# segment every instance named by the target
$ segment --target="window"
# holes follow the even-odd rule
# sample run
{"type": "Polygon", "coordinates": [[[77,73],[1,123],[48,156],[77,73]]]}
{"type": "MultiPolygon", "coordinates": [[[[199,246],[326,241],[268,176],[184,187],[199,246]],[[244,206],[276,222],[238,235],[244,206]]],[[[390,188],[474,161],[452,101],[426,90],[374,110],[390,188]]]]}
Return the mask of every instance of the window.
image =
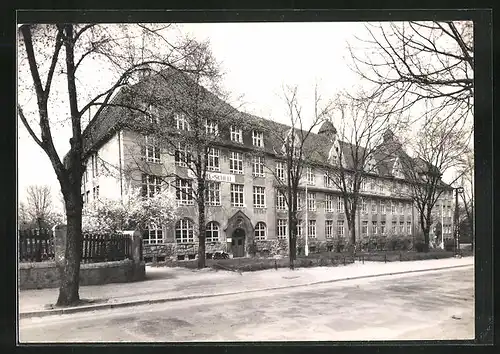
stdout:
{"type": "Polygon", "coordinates": [[[244,185],[236,184],[231,184],[231,202],[232,206],[237,207],[243,207],[244,205],[244,198],[243,200],[244,192],[244,185]]]}
{"type": "Polygon", "coordinates": [[[265,187],[255,186],[253,188],[253,199],[254,207],[257,208],[265,208],[265,187]]]}
{"type": "Polygon", "coordinates": [[[243,174],[243,160],[242,153],[238,152],[231,152],[230,155],[230,173],[239,174],[243,174]]]}
{"type": "Polygon", "coordinates": [[[145,197],[153,197],[153,196],[161,191],[161,179],[159,176],[144,174],[142,176],[142,196],[145,197]]]}
{"type": "Polygon", "coordinates": [[[179,220],[176,224],[176,242],[179,243],[190,243],[194,242],[194,223],[189,219],[187,218],[179,220]]]}
{"type": "Polygon", "coordinates": [[[384,193],[384,184],[381,180],[378,185],[379,189],[379,193],[384,193]]]}
{"type": "Polygon", "coordinates": [[[230,129],[230,136],[232,141],[240,143],[243,143],[242,136],[242,131],[241,129],[234,126],[231,126],[230,129]]]}
{"type": "Polygon", "coordinates": [[[189,123],[188,123],[184,114],[175,114],[174,118],[176,123],[176,126],[178,130],[183,130],[188,131],[190,130],[189,123]]]}
{"type": "Polygon", "coordinates": [[[253,157],[252,172],[253,176],[262,177],[264,177],[264,158],[259,156],[255,156],[253,157]]]}
{"type": "Polygon", "coordinates": [[[315,181],[315,176],[313,171],[311,167],[307,167],[306,170],[306,183],[310,185],[314,185],[315,181]]]}
{"type": "Polygon", "coordinates": [[[399,211],[400,215],[404,215],[404,210],[403,205],[400,201],[399,206],[399,211]]]}
{"type": "Polygon", "coordinates": [[[97,175],[98,177],[98,157],[97,153],[95,153],[91,155],[91,160],[92,176],[94,179],[97,175]]]}
{"type": "Polygon", "coordinates": [[[363,197],[361,200],[361,209],[362,213],[367,214],[367,203],[365,199],[363,197]]]}
{"type": "Polygon", "coordinates": [[[412,226],[410,221],[408,221],[407,224],[407,230],[406,230],[408,235],[410,235],[412,233],[411,230],[411,226],[412,226]]]}
{"type": "Polygon", "coordinates": [[[150,104],[147,109],[149,112],[148,117],[149,115],[149,122],[153,124],[158,124],[159,122],[159,111],[158,107],[154,106],[155,105],[150,104]]]}
{"type": "Polygon", "coordinates": [[[308,237],[311,238],[316,238],[316,220],[308,220],[308,237]]]}
{"type": "Polygon", "coordinates": [[[393,236],[394,235],[397,233],[397,223],[398,222],[394,221],[392,223],[392,228],[391,232],[393,236]]]}
{"type": "Polygon", "coordinates": [[[218,134],[218,125],[215,121],[211,120],[207,120],[205,126],[207,135],[213,135],[217,136],[218,134]]]}
{"type": "Polygon", "coordinates": [[[333,212],[334,208],[334,195],[330,194],[326,194],[325,199],[325,211],[328,212],[333,212]]]}
{"type": "Polygon", "coordinates": [[[215,206],[220,206],[221,204],[221,199],[220,182],[207,182],[206,185],[206,202],[208,205],[215,206]]]}
{"type": "Polygon", "coordinates": [[[391,203],[391,213],[394,214],[396,213],[396,206],[392,201],[391,203]]]}
{"type": "Polygon", "coordinates": [[[265,240],[266,238],[266,227],[265,223],[261,222],[257,222],[255,228],[255,240],[265,240]]]}
{"type": "Polygon", "coordinates": [[[378,232],[378,228],[377,221],[372,221],[372,235],[376,235],[378,232]]]}
{"type": "Polygon", "coordinates": [[[333,220],[326,220],[325,223],[325,234],[326,238],[333,238],[334,232],[333,220]]]}
{"type": "Polygon", "coordinates": [[[97,187],[93,187],[93,200],[95,200],[99,198],[99,186],[95,186],[97,187]]]}
{"type": "Polygon", "coordinates": [[[370,189],[371,191],[375,191],[375,180],[371,179],[370,180],[370,189]]]}
{"type": "Polygon", "coordinates": [[[207,164],[207,170],[216,171],[220,171],[220,166],[219,159],[220,153],[219,149],[215,148],[210,148],[209,147],[207,159],[208,157],[207,164]]]}
{"type": "Polygon", "coordinates": [[[90,190],[89,192],[88,190],[85,194],[85,203],[88,203],[89,201],[90,190]]]}
{"type": "Polygon", "coordinates": [[[368,232],[368,221],[362,221],[362,235],[365,235],[366,236],[368,232]]]}
{"type": "Polygon", "coordinates": [[[332,188],[333,186],[333,182],[329,175],[325,173],[324,176],[324,187],[328,188],[332,188]]]}
{"type": "Polygon", "coordinates": [[[297,210],[302,210],[304,206],[304,194],[301,192],[300,191],[297,195],[297,210]]]}
{"type": "Polygon", "coordinates": [[[177,150],[175,152],[175,164],[179,166],[184,166],[185,168],[190,161],[190,157],[189,159],[190,153],[188,144],[180,143],[179,142],[177,150]]]}
{"type": "Polygon", "coordinates": [[[145,136],[145,141],[144,156],[145,160],[149,162],[159,163],[160,161],[160,148],[156,146],[154,137],[145,136]]]}
{"type": "Polygon", "coordinates": [[[385,215],[386,211],[385,209],[385,205],[383,201],[380,201],[380,213],[383,215],[385,215]]]}
{"type": "Polygon", "coordinates": [[[411,212],[411,203],[407,203],[407,205],[406,209],[408,214],[412,213],[411,212]]]}
{"type": "Polygon", "coordinates": [[[284,195],[281,191],[277,191],[276,193],[277,197],[276,202],[276,208],[279,210],[286,210],[286,200],[284,195]]]}
{"type": "Polygon", "coordinates": [[[150,244],[154,244],[163,243],[163,232],[162,228],[158,228],[155,224],[151,224],[149,228],[148,228],[144,238],[143,239],[143,244],[147,245],[150,244]]]}
{"type": "Polygon", "coordinates": [[[315,211],[316,209],[316,193],[310,192],[308,192],[307,195],[307,206],[308,210],[315,211]]]}
{"type": "Polygon", "coordinates": [[[205,241],[208,242],[218,242],[219,240],[219,232],[220,228],[218,223],[214,221],[212,221],[207,224],[206,228],[205,237],[205,241]]]}
{"type": "Polygon", "coordinates": [[[262,147],[264,146],[263,139],[263,132],[255,131],[256,130],[252,131],[252,137],[253,145],[257,147],[262,147]]]}
{"type": "Polygon", "coordinates": [[[284,166],[283,162],[277,162],[276,165],[276,177],[279,181],[283,182],[285,181],[284,166]]]}
{"type": "Polygon", "coordinates": [[[287,237],[287,220],[285,219],[278,219],[277,222],[277,238],[280,239],[286,239],[287,237]]]}
{"type": "Polygon", "coordinates": [[[297,223],[297,236],[302,236],[303,234],[303,220],[299,219],[297,223]]]}
{"type": "Polygon", "coordinates": [[[340,196],[338,196],[337,203],[337,213],[344,213],[344,201],[342,197],[340,196]]]}
{"type": "Polygon", "coordinates": [[[380,232],[383,236],[384,235],[386,234],[386,223],[385,221],[381,221],[380,232]]]}
{"type": "Polygon", "coordinates": [[[377,209],[375,201],[372,201],[371,206],[371,210],[372,214],[375,214],[377,211],[377,209]]]}
{"type": "Polygon", "coordinates": [[[363,191],[367,191],[367,183],[366,179],[363,179],[361,182],[360,186],[360,190],[363,191]]]}
{"type": "Polygon", "coordinates": [[[399,232],[402,236],[404,233],[404,223],[402,220],[399,224],[399,232]]]}
{"type": "Polygon", "coordinates": [[[337,234],[338,238],[343,238],[344,236],[344,220],[337,220],[337,234]]]}
{"type": "Polygon", "coordinates": [[[182,179],[178,178],[177,180],[176,178],[176,199],[179,205],[189,205],[193,204],[193,198],[192,181],[187,179],[182,179]]]}

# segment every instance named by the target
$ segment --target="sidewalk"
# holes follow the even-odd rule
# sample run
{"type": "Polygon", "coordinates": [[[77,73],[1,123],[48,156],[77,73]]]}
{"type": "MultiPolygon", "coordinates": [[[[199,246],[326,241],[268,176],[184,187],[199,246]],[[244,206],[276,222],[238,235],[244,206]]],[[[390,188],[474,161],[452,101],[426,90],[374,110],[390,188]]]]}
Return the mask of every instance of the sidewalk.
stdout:
{"type": "Polygon", "coordinates": [[[212,269],[192,270],[182,268],[146,267],[146,280],[141,282],[108,284],[97,286],[80,286],[80,299],[97,300],[95,304],[63,309],[51,309],[50,304],[54,304],[58,295],[58,289],[23,290],[19,292],[19,309],[21,318],[76,312],[104,308],[108,308],[178,300],[188,298],[204,297],[253,291],[258,291],[307,285],[344,280],[361,277],[368,277],[473,265],[473,257],[443,259],[406,262],[390,262],[386,263],[370,262],[349,264],[345,266],[331,267],[299,268],[293,271],[286,268],[282,269],[240,273],[227,271],[216,271],[212,269]]]}

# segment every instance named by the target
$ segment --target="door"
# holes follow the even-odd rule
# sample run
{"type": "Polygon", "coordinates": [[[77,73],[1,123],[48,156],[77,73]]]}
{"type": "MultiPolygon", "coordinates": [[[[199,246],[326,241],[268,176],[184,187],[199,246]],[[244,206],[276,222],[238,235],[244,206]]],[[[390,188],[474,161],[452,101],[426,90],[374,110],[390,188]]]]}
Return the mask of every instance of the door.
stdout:
{"type": "Polygon", "coordinates": [[[234,231],[232,238],[232,249],[233,257],[243,257],[245,253],[244,248],[245,234],[243,230],[242,229],[238,229],[234,231]]]}

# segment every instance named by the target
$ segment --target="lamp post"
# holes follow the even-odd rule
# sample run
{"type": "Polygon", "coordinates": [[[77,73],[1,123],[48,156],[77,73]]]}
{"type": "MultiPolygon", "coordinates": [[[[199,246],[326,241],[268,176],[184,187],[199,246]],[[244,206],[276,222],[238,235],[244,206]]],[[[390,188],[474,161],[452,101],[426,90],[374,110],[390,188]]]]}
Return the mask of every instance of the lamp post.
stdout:
{"type": "Polygon", "coordinates": [[[309,253],[308,244],[308,182],[306,179],[305,190],[305,208],[306,206],[305,215],[305,256],[307,257],[309,253]]]}
{"type": "Polygon", "coordinates": [[[454,224],[455,228],[454,232],[455,244],[455,254],[459,254],[458,253],[460,249],[459,236],[459,226],[458,219],[459,215],[458,202],[458,195],[459,193],[463,193],[464,189],[463,187],[458,187],[456,188],[455,189],[455,207],[454,224]]]}

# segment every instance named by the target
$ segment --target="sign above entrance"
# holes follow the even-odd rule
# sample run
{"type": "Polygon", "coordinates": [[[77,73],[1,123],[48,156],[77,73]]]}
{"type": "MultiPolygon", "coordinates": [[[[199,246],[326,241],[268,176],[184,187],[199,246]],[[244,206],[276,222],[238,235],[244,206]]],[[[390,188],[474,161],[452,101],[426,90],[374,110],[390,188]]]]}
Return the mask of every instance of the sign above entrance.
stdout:
{"type": "MultiPolygon", "coordinates": [[[[206,179],[208,180],[221,182],[225,182],[234,183],[235,181],[235,176],[231,174],[226,174],[214,172],[209,172],[207,171],[206,175],[206,179]]],[[[191,179],[196,177],[192,171],[188,169],[188,175],[191,179]]]]}

